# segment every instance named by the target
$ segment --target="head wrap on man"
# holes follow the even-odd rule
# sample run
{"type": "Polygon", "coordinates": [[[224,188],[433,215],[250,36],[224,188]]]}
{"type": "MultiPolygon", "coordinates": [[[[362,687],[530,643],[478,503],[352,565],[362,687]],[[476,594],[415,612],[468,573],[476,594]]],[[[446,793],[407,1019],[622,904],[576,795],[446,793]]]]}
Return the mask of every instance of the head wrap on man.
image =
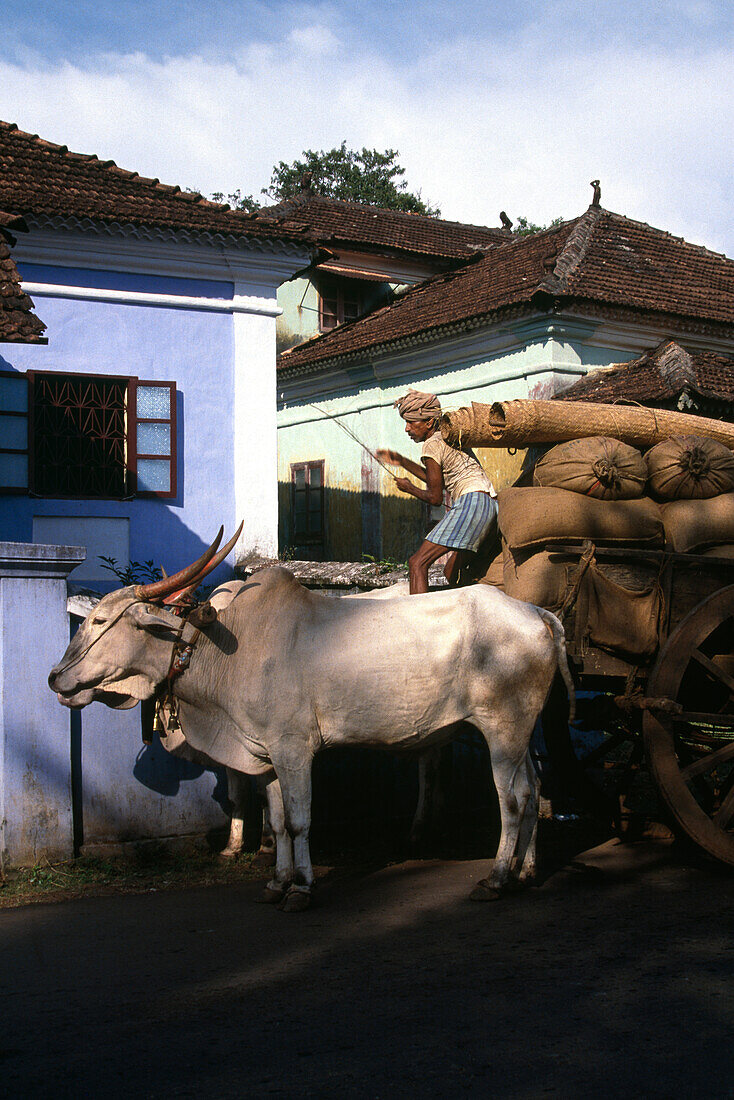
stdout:
{"type": "Polygon", "coordinates": [[[432,421],[441,416],[441,406],[437,397],[433,394],[421,392],[411,388],[408,393],[393,403],[403,419],[409,422],[418,422],[432,421]]]}

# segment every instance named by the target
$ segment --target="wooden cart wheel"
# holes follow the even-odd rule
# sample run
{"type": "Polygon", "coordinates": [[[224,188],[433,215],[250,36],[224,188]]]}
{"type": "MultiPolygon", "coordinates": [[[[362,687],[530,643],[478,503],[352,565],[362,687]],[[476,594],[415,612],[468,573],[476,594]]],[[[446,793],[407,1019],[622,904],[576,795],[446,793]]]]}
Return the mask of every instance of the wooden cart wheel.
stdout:
{"type": "Polygon", "coordinates": [[[654,779],[678,826],[701,848],[723,862],[734,865],[734,584],[713,594],[692,610],[667,639],[647,684],[647,696],[674,700],[680,713],[667,713],[659,709],[644,712],[643,735],[654,779]]]}

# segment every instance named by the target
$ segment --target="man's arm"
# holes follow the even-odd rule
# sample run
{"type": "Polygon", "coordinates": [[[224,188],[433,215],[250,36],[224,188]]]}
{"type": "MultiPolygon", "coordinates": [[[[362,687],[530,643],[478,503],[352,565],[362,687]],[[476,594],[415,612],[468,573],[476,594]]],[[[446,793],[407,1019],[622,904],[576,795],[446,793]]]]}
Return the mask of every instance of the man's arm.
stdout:
{"type": "Polygon", "coordinates": [[[374,453],[378,459],[383,462],[399,466],[426,483],[426,473],[423,466],[404,456],[398,452],[390,449],[379,449],[374,453]]]}
{"type": "Polygon", "coordinates": [[[444,488],[443,474],[441,466],[433,458],[425,458],[425,479],[427,486],[425,490],[418,487],[406,478],[396,478],[395,483],[400,490],[425,502],[432,505],[442,504],[444,488]]]}

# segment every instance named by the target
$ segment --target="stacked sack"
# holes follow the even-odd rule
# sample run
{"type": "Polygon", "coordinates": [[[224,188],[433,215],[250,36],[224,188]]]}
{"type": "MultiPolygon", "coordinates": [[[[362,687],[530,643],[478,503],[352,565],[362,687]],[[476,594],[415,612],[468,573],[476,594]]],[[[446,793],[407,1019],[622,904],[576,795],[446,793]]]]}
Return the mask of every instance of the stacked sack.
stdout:
{"type": "Polygon", "coordinates": [[[667,540],[677,552],[703,554],[709,556],[734,557],[734,453],[721,443],[706,437],[676,436],[658,444],[647,453],[648,491],[659,503],[667,540]]]}
{"type": "Polygon", "coordinates": [[[726,446],[708,438],[676,437],[658,444],[644,456],[636,449],[613,438],[597,436],[574,440],[555,446],[535,465],[532,488],[512,487],[499,492],[499,525],[502,538],[502,552],[492,563],[483,581],[503,588],[511,596],[557,611],[568,591],[568,564],[558,560],[545,546],[586,539],[602,546],[637,546],[662,547],[667,543],[680,552],[701,552],[734,557],[734,455],[726,446]]]}
{"type": "Polygon", "coordinates": [[[533,477],[534,488],[509,488],[499,494],[500,525],[503,541],[503,571],[504,589],[509,595],[555,610],[560,607],[567,593],[569,564],[554,559],[553,552],[543,549],[549,544],[588,539],[599,545],[621,545],[635,543],[663,545],[664,532],[657,505],[642,496],[647,478],[647,470],[643,457],[635,448],[608,437],[589,437],[554,446],[536,465],[533,477]]]}

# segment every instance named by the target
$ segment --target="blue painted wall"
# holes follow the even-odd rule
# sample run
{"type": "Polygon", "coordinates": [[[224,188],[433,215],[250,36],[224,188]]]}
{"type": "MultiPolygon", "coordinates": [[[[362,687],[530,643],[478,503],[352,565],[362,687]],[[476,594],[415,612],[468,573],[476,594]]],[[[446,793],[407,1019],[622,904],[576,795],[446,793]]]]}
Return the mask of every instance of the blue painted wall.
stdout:
{"type": "MultiPolygon", "coordinates": [[[[35,307],[47,326],[48,346],[0,344],[0,370],[35,370],[136,376],[142,379],[176,381],[177,390],[177,433],[178,497],[174,500],[136,499],[129,502],[110,500],[61,500],[0,495],[0,540],[31,542],[33,515],[127,517],[130,522],[130,558],[138,561],[152,558],[169,572],[180,568],[201,553],[222,522],[230,533],[235,525],[233,450],[233,317],[228,313],[38,296],[35,307]]],[[[23,272],[26,279],[73,285],[225,298],[232,297],[232,283],[26,265],[23,272]]],[[[222,566],[213,579],[223,579],[232,572],[222,566]]]]}

